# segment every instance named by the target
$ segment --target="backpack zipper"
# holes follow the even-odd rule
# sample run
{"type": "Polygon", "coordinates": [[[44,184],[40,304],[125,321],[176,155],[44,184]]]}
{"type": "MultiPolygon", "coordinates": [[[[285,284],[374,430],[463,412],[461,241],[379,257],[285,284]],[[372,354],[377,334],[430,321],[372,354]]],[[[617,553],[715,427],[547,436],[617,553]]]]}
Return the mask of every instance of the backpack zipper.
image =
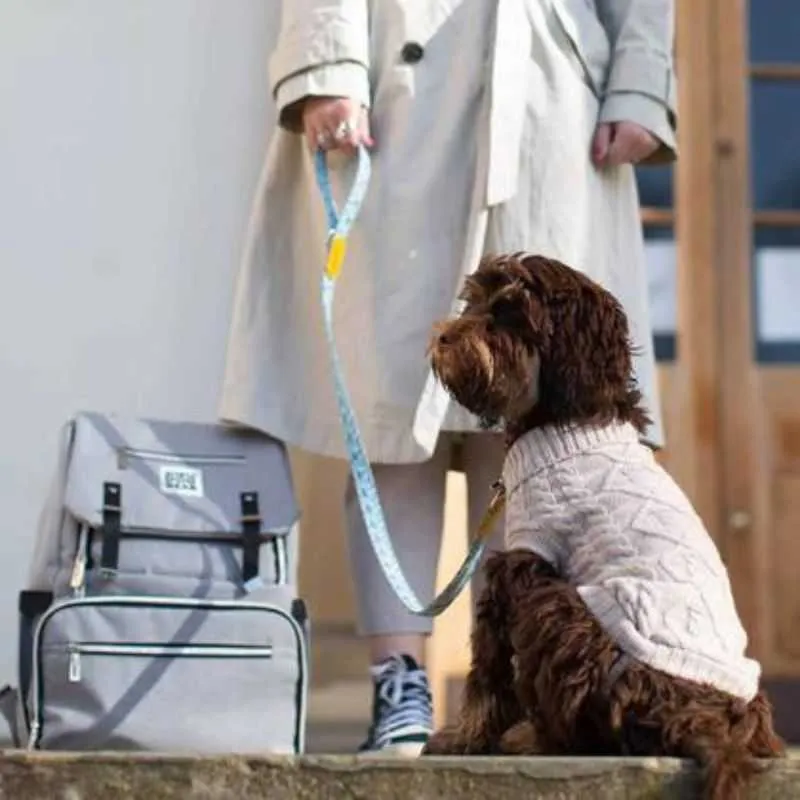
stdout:
{"type": "Polygon", "coordinates": [[[138,460],[177,464],[236,465],[247,461],[246,457],[242,455],[184,455],[124,447],[119,447],[117,451],[118,469],[126,469],[129,460],[138,460]]]}
{"type": "Polygon", "coordinates": [[[68,682],[79,683],[82,679],[82,656],[118,656],[148,658],[249,659],[270,660],[273,656],[273,649],[272,645],[256,646],[236,645],[228,646],[208,644],[195,645],[181,644],[102,643],[91,642],[75,642],[67,645],[68,659],[68,682]]]}

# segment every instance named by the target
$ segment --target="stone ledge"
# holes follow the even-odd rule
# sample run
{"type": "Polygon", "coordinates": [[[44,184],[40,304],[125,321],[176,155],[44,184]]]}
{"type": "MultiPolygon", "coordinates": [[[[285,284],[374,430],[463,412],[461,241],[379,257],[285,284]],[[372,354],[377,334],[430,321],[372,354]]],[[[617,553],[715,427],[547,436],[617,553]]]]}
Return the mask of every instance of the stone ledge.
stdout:
{"type": "MultiPolygon", "coordinates": [[[[134,754],[30,754],[10,751],[0,753],[0,799],[5,800],[250,800],[363,800],[442,800],[446,798],[490,798],[494,800],[517,800],[521,797],[560,800],[647,800],[698,797],[698,775],[692,765],[669,759],[582,759],[578,758],[504,759],[423,759],[416,761],[390,761],[344,756],[328,756],[296,758],[238,757],[201,758],[134,754]]],[[[771,764],[753,783],[749,797],[755,800],[780,800],[800,797],[800,759],[789,759],[771,764]]]]}

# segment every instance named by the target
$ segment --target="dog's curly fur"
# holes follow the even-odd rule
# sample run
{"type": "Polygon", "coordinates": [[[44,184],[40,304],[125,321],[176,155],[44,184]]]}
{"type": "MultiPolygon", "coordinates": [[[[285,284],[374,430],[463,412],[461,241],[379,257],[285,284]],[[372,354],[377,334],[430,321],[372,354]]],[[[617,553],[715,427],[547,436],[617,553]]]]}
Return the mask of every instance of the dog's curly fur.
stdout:
{"type": "MultiPolygon", "coordinates": [[[[772,708],[762,691],[749,704],[712,687],[673,677],[634,661],[620,672],[615,666],[621,653],[573,588],[543,558],[529,551],[514,550],[494,555],[485,566],[487,585],[479,602],[472,642],[472,661],[457,725],[434,734],[424,751],[429,754],[626,755],[664,755],[694,758],[707,770],[706,793],[711,800],[734,800],[742,796],[748,778],[759,768],[758,759],[781,756],[784,746],[773,730],[772,708]]],[[[474,275],[468,278],[462,295],[466,307],[460,316],[436,326],[430,352],[434,372],[456,400],[490,426],[502,423],[509,445],[526,432],[542,426],[600,425],[616,421],[630,422],[642,433],[649,421],[632,372],[632,351],[626,315],[616,298],[584,275],[555,260],[521,254],[485,258],[474,275]]]]}

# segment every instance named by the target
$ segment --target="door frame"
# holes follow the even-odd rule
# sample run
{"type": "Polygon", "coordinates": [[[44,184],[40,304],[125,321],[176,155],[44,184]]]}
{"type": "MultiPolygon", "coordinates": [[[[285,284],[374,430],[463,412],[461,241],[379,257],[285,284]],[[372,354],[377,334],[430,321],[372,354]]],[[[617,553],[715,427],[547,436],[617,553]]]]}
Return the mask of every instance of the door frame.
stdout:
{"type": "Polygon", "coordinates": [[[749,96],[748,0],[679,0],[677,18],[677,71],[692,78],[679,85],[679,119],[684,132],[676,173],[676,227],[678,254],[678,365],[675,392],[683,413],[678,445],[691,455],[681,460],[675,474],[695,503],[725,557],[754,654],[766,652],[769,639],[762,592],[748,592],[756,570],[765,575],[764,547],[758,547],[760,534],[769,522],[769,507],[763,482],[764,436],[758,412],[758,368],[753,356],[754,322],[751,295],[753,224],[750,175],[748,100],[749,96]]]}

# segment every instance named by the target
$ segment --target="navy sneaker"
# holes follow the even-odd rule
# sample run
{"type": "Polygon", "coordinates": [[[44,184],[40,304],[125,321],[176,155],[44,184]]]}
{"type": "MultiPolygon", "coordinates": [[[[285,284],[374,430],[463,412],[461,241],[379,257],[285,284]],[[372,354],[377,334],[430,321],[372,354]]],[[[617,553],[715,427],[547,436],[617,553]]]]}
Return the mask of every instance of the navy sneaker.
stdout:
{"type": "Polygon", "coordinates": [[[359,752],[377,755],[414,757],[420,755],[432,732],[432,698],[426,673],[413,658],[407,655],[396,655],[370,669],[374,681],[373,716],[367,739],[361,747],[359,752]]]}

